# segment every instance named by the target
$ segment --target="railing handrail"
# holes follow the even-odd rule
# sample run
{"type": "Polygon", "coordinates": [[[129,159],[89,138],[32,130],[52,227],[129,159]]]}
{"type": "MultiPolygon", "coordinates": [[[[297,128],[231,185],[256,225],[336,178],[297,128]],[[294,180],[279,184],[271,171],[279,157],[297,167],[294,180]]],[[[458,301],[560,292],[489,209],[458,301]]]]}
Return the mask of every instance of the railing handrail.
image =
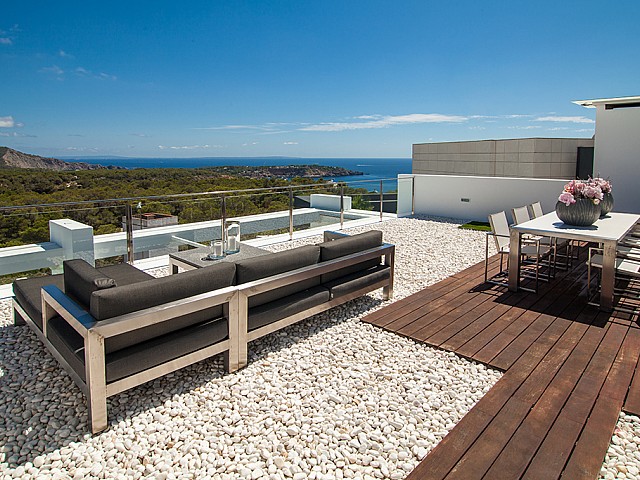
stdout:
{"type": "Polygon", "coordinates": [[[381,179],[345,181],[331,181],[320,183],[297,185],[291,185],[230,190],[220,190],[191,193],[185,193],[115,198],[107,199],[83,200],[37,204],[5,206],[0,206],[0,212],[4,211],[51,207],[62,207],[75,205],[104,204],[110,203],[123,204],[153,200],[195,197],[210,196],[223,196],[230,198],[243,195],[237,195],[242,193],[247,194],[253,194],[268,191],[281,191],[288,194],[288,189],[301,189],[313,187],[328,187],[326,186],[339,187],[342,185],[350,186],[358,183],[362,184],[367,183],[404,180],[404,178],[395,178],[394,177],[381,179]]]}

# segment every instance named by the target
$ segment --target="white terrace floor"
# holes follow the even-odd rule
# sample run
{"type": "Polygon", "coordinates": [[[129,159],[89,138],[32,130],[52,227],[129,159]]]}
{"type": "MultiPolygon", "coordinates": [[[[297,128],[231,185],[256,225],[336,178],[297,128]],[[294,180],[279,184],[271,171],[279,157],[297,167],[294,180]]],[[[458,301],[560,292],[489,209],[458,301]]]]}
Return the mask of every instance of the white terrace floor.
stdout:
{"type": "MultiPolygon", "coordinates": [[[[501,374],[446,352],[439,351],[359,322],[361,316],[383,306],[379,292],[351,302],[250,344],[250,366],[233,374],[223,374],[220,358],[213,358],[109,399],[110,430],[93,437],[86,432],[86,408],[82,394],[26,327],[12,326],[9,300],[0,301],[0,476],[11,478],[243,478],[263,479],[404,478],[491,386],[501,374]]],[[[348,230],[352,233],[376,228],[383,231],[385,241],[396,244],[396,299],[401,298],[484,259],[484,234],[460,230],[453,221],[421,219],[400,219],[348,230]]],[[[622,419],[602,475],[632,475],[638,460],[632,447],[640,442],[637,417],[622,419]]],[[[318,236],[268,247],[275,250],[321,241],[318,236]]]]}

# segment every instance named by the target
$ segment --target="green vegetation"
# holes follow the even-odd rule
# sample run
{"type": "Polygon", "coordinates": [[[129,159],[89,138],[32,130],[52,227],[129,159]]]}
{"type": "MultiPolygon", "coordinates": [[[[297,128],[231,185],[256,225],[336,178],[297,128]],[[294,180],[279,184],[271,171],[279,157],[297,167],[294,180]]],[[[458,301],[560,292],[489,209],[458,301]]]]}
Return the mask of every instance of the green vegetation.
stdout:
{"type": "Polygon", "coordinates": [[[480,231],[491,231],[491,228],[488,222],[481,222],[473,221],[459,226],[458,228],[462,229],[466,229],[480,231]]]}
{"type": "MultiPolygon", "coordinates": [[[[134,208],[134,213],[165,213],[178,216],[181,224],[220,218],[221,202],[219,195],[194,195],[199,192],[206,192],[264,188],[293,185],[295,194],[306,195],[313,193],[338,193],[333,187],[321,185],[296,189],[295,186],[320,184],[326,181],[299,177],[288,180],[277,178],[249,178],[235,173],[239,169],[227,167],[213,167],[197,169],[160,169],[57,171],[25,169],[0,169],[0,206],[18,206],[76,202],[100,200],[101,202],[50,207],[33,207],[17,210],[4,210],[0,224],[0,247],[47,241],[49,237],[48,220],[60,218],[69,218],[92,226],[96,235],[122,231],[122,219],[125,214],[125,202],[121,198],[136,199],[127,202],[136,206],[139,198],[180,194],[194,194],[187,197],[142,199],[139,208],[134,208]]],[[[229,195],[226,204],[228,216],[247,215],[288,209],[289,199],[286,191],[275,193],[261,193],[239,196],[229,195]]],[[[366,189],[347,189],[345,194],[366,194],[366,189]]]]}

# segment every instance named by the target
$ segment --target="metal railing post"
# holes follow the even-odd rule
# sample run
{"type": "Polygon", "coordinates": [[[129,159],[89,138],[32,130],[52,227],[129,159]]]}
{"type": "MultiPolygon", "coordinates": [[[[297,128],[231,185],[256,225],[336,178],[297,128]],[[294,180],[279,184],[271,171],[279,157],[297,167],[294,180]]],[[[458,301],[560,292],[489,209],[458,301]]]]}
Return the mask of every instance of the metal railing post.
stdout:
{"type": "Polygon", "coordinates": [[[223,249],[227,248],[226,247],[225,228],[224,228],[226,220],[226,199],[225,194],[221,195],[221,240],[223,245],[223,249]]]}
{"type": "Polygon", "coordinates": [[[133,264],[134,260],[133,230],[132,213],[132,207],[130,203],[126,203],[125,206],[126,230],[127,261],[129,264],[133,264]]]}
{"type": "Polygon", "coordinates": [[[341,183],[340,186],[340,230],[344,229],[343,228],[344,218],[344,184],[341,183]]]}
{"type": "Polygon", "coordinates": [[[290,185],[289,190],[289,240],[292,241],[293,239],[294,228],[293,219],[293,189],[290,185]]]}
{"type": "Polygon", "coordinates": [[[380,195],[379,193],[380,201],[380,222],[384,221],[383,220],[383,204],[384,200],[383,193],[383,180],[380,180],[380,195]]]}

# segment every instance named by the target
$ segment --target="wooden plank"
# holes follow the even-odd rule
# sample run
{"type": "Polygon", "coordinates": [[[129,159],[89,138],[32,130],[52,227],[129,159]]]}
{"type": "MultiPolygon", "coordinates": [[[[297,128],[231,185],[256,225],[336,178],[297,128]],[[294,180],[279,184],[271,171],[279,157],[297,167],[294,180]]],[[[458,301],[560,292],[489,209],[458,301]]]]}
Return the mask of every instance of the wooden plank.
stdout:
{"type": "Polygon", "coordinates": [[[458,462],[444,478],[448,480],[458,479],[463,480],[468,480],[482,477],[504,445],[506,432],[512,431],[514,425],[519,423],[531,407],[525,402],[512,398],[482,433],[481,437],[471,446],[458,462]]]}
{"type": "Polygon", "coordinates": [[[632,414],[637,416],[640,415],[640,365],[636,365],[635,373],[633,379],[631,383],[627,397],[623,406],[623,410],[627,413],[632,414]]]}
{"type": "Polygon", "coordinates": [[[535,349],[530,349],[529,356],[525,355],[521,361],[518,369],[513,369],[507,372],[503,376],[489,391],[436,447],[411,474],[407,479],[442,478],[451,470],[458,460],[475,441],[489,423],[535,367],[540,358],[540,354],[552,347],[555,342],[566,329],[566,325],[550,326],[550,331],[546,338],[537,345],[535,349]]]}
{"type": "Polygon", "coordinates": [[[523,476],[525,479],[559,478],[571,453],[601,388],[614,361],[626,333],[626,328],[615,324],[610,324],[604,337],[586,369],[568,399],[523,476]]]}
{"type": "Polygon", "coordinates": [[[390,317],[399,316],[403,315],[420,307],[426,302],[435,297],[434,293],[447,288],[456,283],[460,283],[460,280],[453,277],[449,277],[443,281],[398,300],[382,308],[371,313],[362,319],[365,322],[381,326],[387,325],[386,319],[390,317]]]}
{"type": "Polygon", "coordinates": [[[532,345],[548,327],[553,322],[554,317],[547,315],[541,315],[532,311],[527,311],[519,320],[520,323],[530,322],[521,335],[520,335],[512,342],[507,346],[495,357],[491,361],[491,366],[505,370],[509,369],[521,356],[528,346],[532,345]]]}
{"type": "MultiPolygon", "coordinates": [[[[370,323],[505,370],[504,375],[417,467],[407,478],[411,480],[453,478],[557,478],[564,472],[565,479],[597,475],[622,404],[640,407],[640,374],[635,374],[640,358],[640,330],[629,316],[600,313],[586,304],[583,292],[586,270],[582,258],[575,267],[540,287],[538,295],[520,292],[514,293],[484,283],[484,266],[482,262],[420,292],[372,313],[370,323]]],[[[497,257],[492,257],[492,268],[497,268],[497,257]]]]}
{"type": "MultiPolygon", "coordinates": [[[[479,350],[474,354],[474,358],[481,362],[493,365],[492,360],[498,356],[528,328],[537,319],[530,315],[520,315],[498,334],[497,334],[479,350]]],[[[549,306],[554,305],[557,307],[562,304],[563,298],[566,303],[571,303],[570,299],[558,294],[558,289],[550,287],[550,291],[545,294],[540,300],[526,304],[526,308],[531,309],[535,308],[535,311],[550,314],[549,306]]],[[[515,344],[524,350],[527,346],[531,344],[531,340],[525,340],[525,343],[520,342],[515,344]]],[[[570,315],[572,314],[562,311],[563,315],[570,315]]],[[[563,281],[568,281],[568,277],[563,281]]]]}
{"type": "Polygon", "coordinates": [[[600,471],[608,447],[623,403],[640,354],[638,347],[640,340],[640,331],[634,329],[627,334],[595,404],[562,475],[563,478],[571,479],[578,478],[595,478],[600,471]]]}
{"type": "Polygon", "coordinates": [[[412,308],[408,311],[401,311],[384,326],[385,329],[396,332],[400,332],[400,329],[429,314],[435,322],[438,318],[438,312],[433,314],[431,313],[453,301],[465,292],[467,285],[464,281],[460,281],[454,284],[452,290],[439,291],[435,291],[416,308],[412,308]]]}
{"type": "Polygon", "coordinates": [[[606,332],[606,328],[590,326],[581,341],[571,353],[569,357],[520,426],[486,474],[487,478],[520,478],[523,474],[530,462],[572,391],[606,332]]]}
{"type": "MultiPolygon", "coordinates": [[[[489,297],[481,294],[476,294],[475,296],[471,296],[461,305],[443,314],[439,317],[437,322],[431,322],[411,334],[412,338],[428,343],[427,339],[452,323],[469,311],[474,311],[478,315],[482,310],[481,306],[489,300],[489,297]]],[[[418,322],[414,323],[417,327],[418,322]]]]}
{"type": "Polygon", "coordinates": [[[444,315],[470,300],[470,298],[476,297],[478,294],[465,295],[467,286],[465,285],[462,289],[450,292],[420,309],[415,311],[408,315],[389,325],[389,328],[394,328],[396,333],[413,338],[415,332],[434,322],[438,322],[444,315]]]}
{"type": "Polygon", "coordinates": [[[425,341],[430,344],[443,348],[455,351],[455,347],[450,347],[449,340],[467,329],[477,329],[476,334],[483,328],[478,325],[489,325],[502,315],[510,311],[515,310],[511,307],[498,303],[493,299],[489,299],[475,310],[469,310],[454,321],[429,337],[425,341]]]}
{"type": "Polygon", "coordinates": [[[428,296],[423,298],[423,304],[414,309],[413,305],[405,310],[399,311],[391,322],[387,322],[384,326],[387,329],[410,337],[410,334],[400,332],[401,328],[410,324],[416,320],[425,317],[428,312],[433,321],[437,320],[438,313],[430,313],[441,307],[445,307],[449,303],[458,301],[452,307],[463,303],[458,297],[468,293],[469,283],[475,284],[479,283],[483,284],[484,274],[484,270],[477,270],[482,263],[468,269],[468,274],[456,280],[457,281],[442,289],[438,288],[434,289],[428,288],[431,292],[428,296]]]}
{"type": "MultiPolygon", "coordinates": [[[[496,338],[501,333],[511,324],[510,316],[505,316],[498,319],[491,325],[456,350],[461,355],[471,358],[476,358],[475,355],[490,342],[496,338]]],[[[547,295],[541,310],[546,314],[553,316],[559,316],[567,307],[572,305],[571,301],[582,288],[582,286],[572,283],[569,289],[557,296],[553,295],[547,295]]],[[[490,350],[485,353],[482,361],[486,361],[492,359],[502,351],[490,350]]],[[[581,304],[580,308],[584,307],[581,304]]]]}
{"type": "Polygon", "coordinates": [[[490,468],[525,418],[542,394],[573,349],[582,337],[587,327],[583,324],[573,323],[569,327],[521,384],[480,437],[467,451],[446,478],[481,478],[490,468]]]}
{"type": "Polygon", "coordinates": [[[492,416],[478,410],[468,412],[449,433],[406,478],[406,480],[434,480],[444,478],[454,466],[458,459],[473,443],[477,437],[486,427],[492,418],[492,416]]]}
{"type": "MultiPolygon", "coordinates": [[[[432,285],[409,296],[394,302],[389,305],[366,316],[363,321],[381,326],[384,326],[389,322],[384,320],[391,317],[400,317],[422,306],[432,300],[441,296],[442,292],[447,292],[468,283],[470,279],[479,280],[484,278],[484,262],[480,262],[458,273],[432,285]]],[[[490,269],[495,269],[497,264],[497,256],[490,258],[490,269]]]]}

